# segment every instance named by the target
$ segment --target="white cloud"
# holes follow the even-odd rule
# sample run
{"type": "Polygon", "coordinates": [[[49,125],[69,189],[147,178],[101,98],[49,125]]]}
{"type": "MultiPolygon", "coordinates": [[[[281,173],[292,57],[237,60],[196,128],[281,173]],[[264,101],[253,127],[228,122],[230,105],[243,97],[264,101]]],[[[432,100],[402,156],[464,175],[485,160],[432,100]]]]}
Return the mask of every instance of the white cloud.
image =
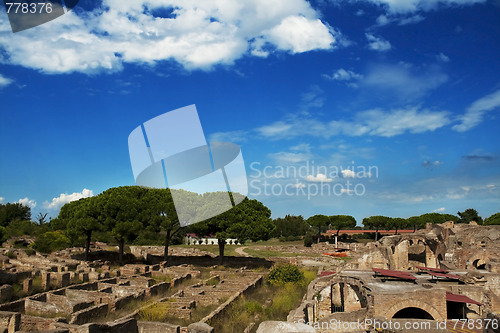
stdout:
{"type": "Polygon", "coordinates": [[[400,63],[395,65],[379,64],[371,66],[365,76],[365,78],[360,84],[367,88],[383,91],[385,95],[404,100],[412,100],[420,98],[430,91],[440,86],[448,80],[448,76],[442,72],[441,68],[437,66],[417,67],[407,63],[400,63]]]}
{"type": "Polygon", "coordinates": [[[352,86],[356,86],[356,84],[351,82],[353,81],[357,81],[363,79],[363,75],[356,73],[352,71],[341,68],[340,68],[331,75],[324,74],[323,77],[330,80],[337,81],[350,82],[351,87],[352,86]]]}
{"type": "Polygon", "coordinates": [[[341,171],[342,177],[345,178],[354,178],[356,177],[356,173],[352,170],[348,169],[344,169],[342,170],[341,171]]]}
{"type": "Polygon", "coordinates": [[[438,56],[437,54],[437,59],[442,62],[446,62],[445,63],[450,61],[450,58],[448,56],[441,52],[438,56]]]}
{"type": "Polygon", "coordinates": [[[58,209],[67,203],[84,198],[92,197],[94,195],[92,190],[87,189],[83,188],[82,192],[77,192],[70,194],[63,193],[58,197],[53,198],[51,202],[46,202],[44,203],[44,207],[48,209],[58,209]]]}
{"type": "Polygon", "coordinates": [[[298,182],[296,184],[292,184],[293,189],[294,188],[301,189],[306,187],[306,185],[304,183],[298,182]]]}
{"type": "Polygon", "coordinates": [[[300,144],[290,147],[290,150],[295,151],[301,151],[309,153],[311,149],[310,144],[307,144],[304,143],[300,144]]]}
{"type": "Polygon", "coordinates": [[[293,125],[282,121],[278,121],[270,125],[265,125],[256,129],[259,134],[265,137],[276,137],[287,136],[289,133],[293,135],[290,131],[292,129],[293,125]]]}
{"type": "Polygon", "coordinates": [[[315,182],[328,183],[333,181],[333,179],[329,178],[324,174],[319,173],[315,176],[311,175],[306,176],[305,179],[306,181],[311,182],[315,182]]]}
{"type": "Polygon", "coordinates": [[[268,155],[270,158],[274,159],[276,163],[281,164],[298,163],[307,161],[311,158],[311,154],[307,153],[303,153],[283,152],[280,152],[276,153],[272,153],[268,155]]]}
{"type": "Polygon", "coordinates": [[[417,15],[408,17],[400,18],[398,22],[398,25],[403,26],[403,25],[416,24],[426,19],[423,16],[419,15],[417,15]]]}
{"type": "Polygon", "coordinates": [[[383,26],[388,24],[392,21],[385,15],[381,15],[377,17],[376,21],[376,25],[379,26],[383,26]]]}
{"type": "Polygon", "coordinates": [[[258,134],[267,139],[290,139],[294,137],[305,136],[309,136],[327,138],[340,135],[351,136],[360,136],[365,135],[387,137],[391,137],[407,133],[422,133],[435,130],[445,126],[451,122],[449,118],[449,113],[445,111],[433,111],[425,109],[422,110],[417,107],[410,107],[406,108],[388,110],[374,109],[360,112],[356,114],[352,120],[338,120],[326,121],[309,117],[290,116],[286,121],[279,121],[256,129],[258,134]]]}
{"type": "Polygon", "coordinates": [[[422,166],[432,168],[432,167],[436,167],[441,165],[444,163],[442,162],[437,160],[433,161],[432,161],[427,160],[422,163],[422,166]]]}
{"type": "Polygon", "coordinates": [[[487,112],[500,107],[500,89],[477,100],[468,107],[465,114],[459,117],[460,123],[452,127],[454,131],[460,132],[464,132],[476,126],[483,121],[483,118],[487,112]]]}
{"type": "Polygon", "coordinates": [[[0,203],[4,203],[3,202],[5,198],[4,197],[0,197],[0,203]]]}
{"type": "Polygon", "coordinates": [[[27,197],[25,198],[17,200],[19,201],[17,202],[25,206],[29,206],[30,208],[34,208],[38,205],[37,204],[35,200],[31,200],[27,197]]]}
{"type": "Polygon", "coordinates": [[[394,14],[405,14],[414,12],[419,11],[429,11],[435,9],[439,6],[461,6],[472,5],[478,3],[483,3],[487,0],[414,0],[410,1],[400,0],[366,0],[379,5],[385,8],[389,13],[394,14]]]}
{"type": "Polygon", "coordinates": [[[13,80],[6,77],[1,74],[0,75],[0,89],[1,89],[9,85],[13,82],[13,80]]]}
{"type": "MultiPolygon", "coordinates": [[[[189,69],[209,69],[218,64],[229,64],[246,55],[265,56],[274,51],[297,53],[320,49],[332,49],[339,34],[319,20],[316,12],[306,0],[277,0],[272,2],[263,0],[239,1],[206,0],[201,2],[193,0],[103,0],[102,6],[90,12],[80,14],[76,11],[71,11],[55,20],[18,34],[4,33],[0,35],[0,49],[5,55],[3,61],[9,63],[39,70],[48,73],[120,71],[124,63],[153,64],[159,61],[172,60],[189,69]],[[158,10],[171,11],[170,17],[161,17],[155,14],[158,10]]],[[[11,28],[4,14],[0,19],[0,30],[5,32],[11,28]]]]}
{"type": "Polygon", "coordinates": [[[390,42],[380,37],[378,37],[370,33],[365,33],[366,38],[368,41],[368,48],[375,51],[384,52],[390,50],[392,46],[391,46],[390,42]]]}
{"type": "Polygon", "coordinates": [[[280,24],[269,31],[267,40],[274,44],[280,49],[289,51],[293,53],[300,53],[317,49],[330,49],[335,40],[330,31],[319,19],[313,20],[308,19],[302,16],[291,16],[284,19],[280,24]]]}
{"type": "Polygon", "coordinates": [[[441,207],[439,208],[438,208],[432,211],[432,212],[437,213],[441,213],[445,211],[446,210],[445,207],[441,207]]]}
{"type": "Polygon", "coordinates": [[[247,140],[247,138],[248,132],[243,130],[235,130],[237,131],[219,132],[214,133],[209,136],[209,142],[243,142],[247,140]]]}

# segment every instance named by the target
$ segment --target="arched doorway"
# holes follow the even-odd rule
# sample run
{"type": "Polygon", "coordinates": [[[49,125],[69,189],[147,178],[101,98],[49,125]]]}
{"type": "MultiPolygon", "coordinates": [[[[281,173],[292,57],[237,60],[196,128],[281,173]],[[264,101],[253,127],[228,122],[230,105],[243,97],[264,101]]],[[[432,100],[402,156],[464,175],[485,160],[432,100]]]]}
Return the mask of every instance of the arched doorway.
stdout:
{"type": "Polygon", "coordinates": [[[431,314],[430,314],[426,311],[420,308],[414,307],[408,307],[400,310],[394,314],[393,319],[403,319],[401,318],[410,319],[425,319],[432,320],[434,319],[431,314]]]}
{"type": "Polygon", "coordinates": [[[483,260],[479,259],[477,259],[473,261],[473,266],[477,269],[482,270],[486,269],[486,264],[483,260]]]}

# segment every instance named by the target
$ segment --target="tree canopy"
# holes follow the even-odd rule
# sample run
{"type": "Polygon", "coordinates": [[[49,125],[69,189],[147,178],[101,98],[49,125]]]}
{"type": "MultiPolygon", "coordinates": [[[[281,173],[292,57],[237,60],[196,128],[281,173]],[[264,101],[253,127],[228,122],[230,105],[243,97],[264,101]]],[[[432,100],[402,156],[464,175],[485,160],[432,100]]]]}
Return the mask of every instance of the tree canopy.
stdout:
{"type": "Polygon", "coordinates": [[[8,203],[4,204],[0,204],[0,226],[6,226],[10,223],[14,221],[29,220],[31,219],[31,208],[20,203],[8,203]]]}
{"type": "Polygon", "coordinates": [[[457,214],[460,218],[458,222],[461,223],[469,223],[472,221],[476,222],[478,224],[483,224],[483,219],[478,214],[477,210],[470,208],[462,212],[457,212],[457,214]]]}
{"type": "Polygon", "coordinates": [[[500,212],[498,213],[496,213],[485,219],[484,224],[485,225],[500,225],[500,212]]]}
{"type": "Polygon", "coordinates": [[[337,236],[338,236],[341,229],[345,229],[354,228],[356,225],[356,221],[354,217],[347,215],[334,215],[329,217],[329,223],[331,227],[337,230],[337,236]]]}
{"type": "Polygon", "coordinates": [[[274,237],[294,237],[301,236],[305,235],[309,227],[309,226],[301,215],[297,216],[291,215],[287,215],[282,218],[277,218],[273,220],[275,226],[275,230],[273,234],[274,237]]]}
{"type": "Polygon", "coordinates": [[[330,223],[330,219],[328,216],[319,214],[310,217],[307,219],[307,223],[313,227],[317,228],[318,232],[318,237],[317,242],[319,243],[320,238],[322,229],[329,225],[330,223]]]}
{"type": "Polygon", "coordinates": [[[190,228],[198,234],[203,235],[214,234],[218,240],[220,261],[223,262],[224,254],[224,249],[227,238],[236,238],[241,244],[247,240],[257,241],[258,240],[266,240],[270,238],[275,227],[270,217],[272,212],[259,201],[246,198],[241,202],[230,210],[199,223],[195,224],[190,228]]]}
{"type": "Polygon", "coordinates": [[[362,222],[365,227],[370,228],[374,228],[375,230],[375,239],[377,242],[378,238],[378,230],[381,228],[385,228],[391,219],[390,217],[382,216],[379,215],[375,216],[371,216],[367,218],[364,218],[362,222]]]}

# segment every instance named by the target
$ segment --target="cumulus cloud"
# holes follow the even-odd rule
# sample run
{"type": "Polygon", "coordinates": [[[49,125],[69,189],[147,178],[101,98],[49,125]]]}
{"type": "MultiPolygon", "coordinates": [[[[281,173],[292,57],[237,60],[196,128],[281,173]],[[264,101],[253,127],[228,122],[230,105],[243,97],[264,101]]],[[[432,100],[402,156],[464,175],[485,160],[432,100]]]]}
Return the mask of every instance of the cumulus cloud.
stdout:
{"type": "Polygon", "coordinates": [[[341,68],[340,68],[331,75],[325,74],[323,74],[323,77],[329,80],[335,81],[346,82],[347,82],[348,85],[353,86],[357,86],[356,81],[363,79],[363,75],[357,73],[352,71],[341,68]]]}
{"type": "Polygon", "coordinates": [[[90,190],[85,188],[80,192],[76,192],[71,194],[63,193],[58,197],[53,198],[51,202],[45,202],[44,205],[45,208],[55,210],[53,209],[58,209],[67,203],[84,198],[92,197],[94,195],[92,190],[90,190]]]}
{"type": "Polygon", "coordinates": [[[319,173],[315,176],[311,175],[306,176],[305,179],[306,181],[311,182],[315,182],[328,183],[333,181],[333,179],[329,178],[324,174],[319,173]]]}
{"type": "Polygon", "coordinates": [[[0,89],[1,89],[9,85],[13,82],[13,80],[6,77],[1,74],[0,75],[0,89]]]}
{"type": "Polygon", "coordinates": [[[306,187],[306,185],[304,183],[298,182],[296,184],[292,184],[293,189],[294,188],[301,189],[306,187]]]}
{"type": "MultiPolygon", "coordinates": [[[[102,5],[90,12],[72,11],[50,22],[18,34],[4,33],[0,35],[0,50],[4,55],[2,61],[35,69],[48,73],[120,71],[124,63],[151,64],[166,60],[173,60],[188,69],[208,69],[218,64],[230,64],[245,55],[264,56],[276,51],[298,53],[320,49],[329,49],[334,46],[338,33],[318,19],[318,15],[306,0],[278,0],[270,2],[263,0],[244,1],[190,0],[103,0],[102,5]]],[[[0,17],[0,31],[10,30],[6,15],[0,17]]]]}
{"type": "Polygon", "coordinates": [[[437,213],[441,213],[445,211],[445,207],[442,207],[438,208],[432,211],[432,212],[437,213]]]}
{"type": "Polygon", "coordinates": [[[3,202],[5,198],[4,197],[0,197],[0,204],[3,203],[3,202]]]}
{"type": "Polygon", "coordinates": [[[286,18],[278,25],[271,29],[267,35],[268,41],[274,44],[280,49],[289,51],[293,53],[300,53],[317,49],[330,49],[335,40],[330,31],[319,19],[313,20],[308,19],[302,16],[291,16],[286,18]]]}
{"type": "Polygon", "coordinates": [[[453,126],[453,130],[460,132],[464,132],[476,126],[483,121],[483,119],[487,112],[500,107],[500,89],[477,100],[468,107],[465,114],[459,117],[458,119],[460,123],[453,126]]]}
{"type": "Polygon", "coordinates": [[[352,170],[348,169],[344,169],[342,170],[341,171],[342,177],[345,178],[354,178],[356,177],[356,173],[352,170]]]}
{"type": "Polygon", "coordinates": [[[381,37],[378,37],[370,33],[366,33],[365,35],[368,42],[368,48],[375,51],[384,52],[390,50],[392,46],[391,46],[390,42],[386,40],[381,37]]]}
{"type": "Polygon", "coordinates": [[[25,206],[29,206],[30,208],[34,208],[38,205],[37,204],[35,200],[32,200],[27,197],[24,198],[20,199],[19,198],[18,203],[19,203],[25,206]]]}

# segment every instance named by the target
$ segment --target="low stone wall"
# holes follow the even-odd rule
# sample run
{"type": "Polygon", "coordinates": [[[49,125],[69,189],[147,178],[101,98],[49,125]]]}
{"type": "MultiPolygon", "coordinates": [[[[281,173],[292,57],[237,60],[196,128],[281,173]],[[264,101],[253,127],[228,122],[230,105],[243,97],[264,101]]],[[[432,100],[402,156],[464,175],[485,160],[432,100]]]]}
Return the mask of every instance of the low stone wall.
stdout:
{"type": "Polygon", "coordinates": [[[202,319],[201,322],[206,323],[207,323],[214,318],[217,318],[217,316],[224,315],[227,307],[230,304],[236,299],[242,295],[244,295],[251,291],[263,282],[263,278],[262,274],[252,281],[245,289],[244,289],[232,296],[225,302],[218,307],[212,312],[207,316],[202,319]]]}
{"type": "Polygon", "coordinates": [[[154,322],[150,322],[138,321],[137,324],[139,333],[180,333],[180,326],[166,323],[154,322]]]}
{"type": "Polygon", "coordinates": [[[159,294],[164,293],[168,291],[170,287],[170,283],[165,282],[161,282],[149,288],[146,292],[149,296],[155,296],[159,294]]]}
{"type": "Polygon", "coordinates": [[[45,316],[59,315],[63,315],[68,314],[68,311],[54,304],[50,303],[37,301],[32,299],[27,299],[25,303],[25,308],[24,313],[32,315],[45,316]]]}
{"type": "Polygon", "coordinates": [[[26,298],[24,298],[22,299],[4,304],[0,305],[0,311],[20,312],[23,313],[24,313],[25,306],[25,302],[26,298]]]}
{"type": "Polygon", "coordinates": [[[134,318],[128,318],[102,324],[98,324],[92,323],[81,326],[78,329],[78,333],[139,333],[137,322],[134,318]]]}
{"type": "Polygon", "coordinates": [[[6,312],[2,311],[1,313],[0,311],[0,331],[11,333],[16,331],[19,330],[20,326],[21,315],[20,313],[12,312],[6,312]]]}
{"type": "Polygon", "coordinates": [[[337,321],[344,322],[355,322],[359,320],[362,321],[367,317],[367,312],[369,311],[365,308],[349,312],[340,312],[334,313],[331,315],[320,319],[319,322],[328,322],[333,319],[337,321]]]}
{"type": "Polygon", "coordinates": [[[69,323],[79,325],[85,324],[98,317],[103,317],[107,315],[108,311],[108,304],[101,304],[82,310],[78,311],[72,314],[71,319],[69,323]]]}
{"type": "Polygon", "coordinates": [[[52,329],[52,326],[54,322],[54,318],[45,318],[27,315],[22,315],[21,317],[20,328],[21,331],[29,332],[33,332],[49,330],[52,329]]]}

